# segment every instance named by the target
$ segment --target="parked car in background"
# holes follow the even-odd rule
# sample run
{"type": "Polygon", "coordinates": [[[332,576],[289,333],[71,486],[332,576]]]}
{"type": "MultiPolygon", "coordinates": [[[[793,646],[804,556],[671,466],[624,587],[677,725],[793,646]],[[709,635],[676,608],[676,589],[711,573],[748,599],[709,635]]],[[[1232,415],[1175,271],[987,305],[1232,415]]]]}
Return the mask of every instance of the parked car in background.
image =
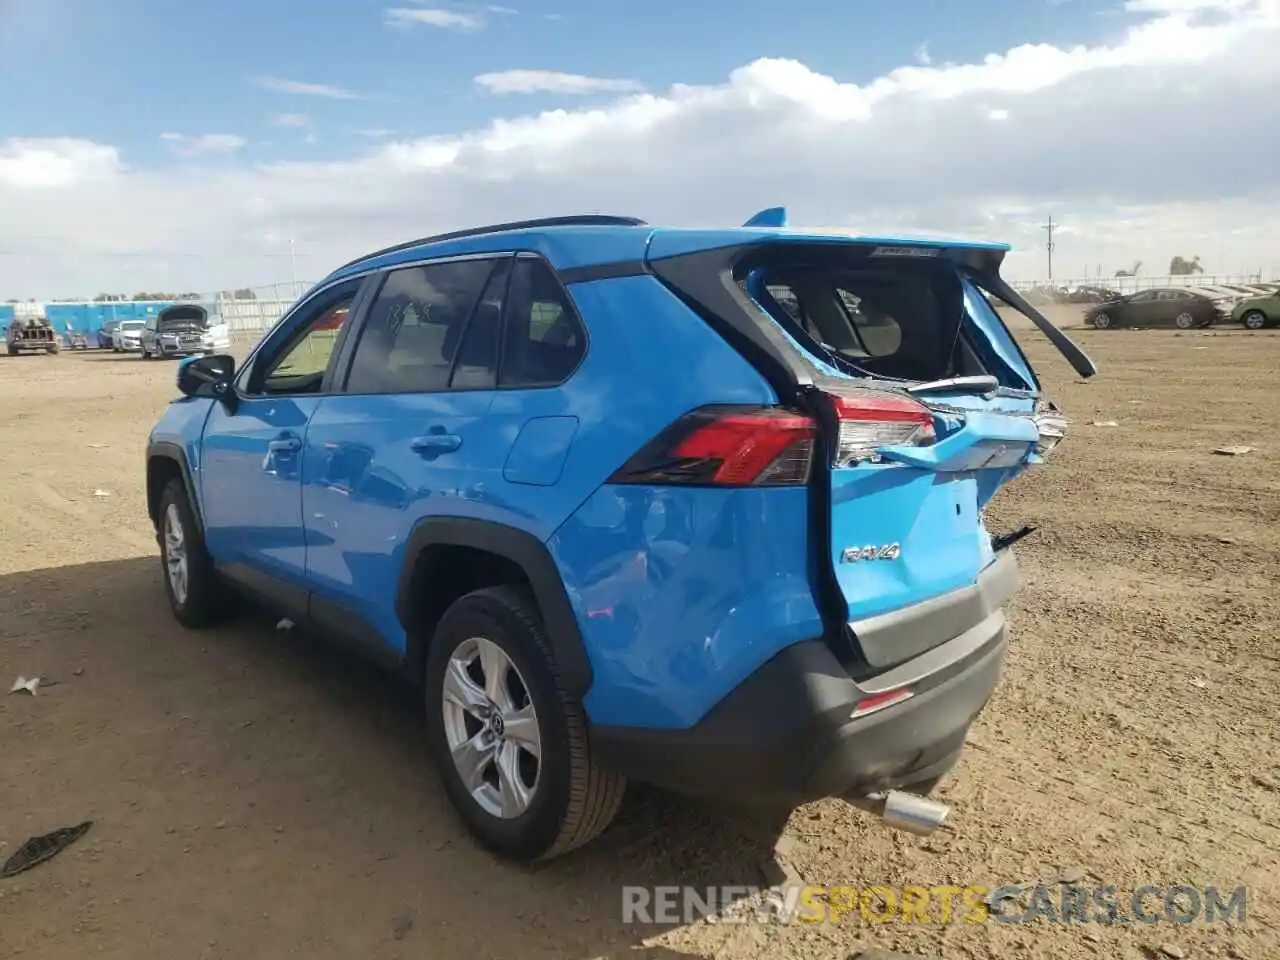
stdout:
{"type": "Polygon", "coordinates": [[[1114,329],[1118,327],[1174,327],[1185,330],[1212,325],[1219,316],[1214,300],[1205,294],[1182,288],[1156,288],[1137,292],[1091,308],[1085,315],[1085,322],[1099,330],[1114,329]]]}
{"type": "Polygon", "coordinates": [[[1247,329],[1259,330],[1280,325],[1280,286],[1268,295],[1249,298],[1236,303],[1230,319],[1241,324],[1247,329]]]}
{"type": "Polygon", "coordinates": [[[1073,304],[1102,303],[1118,299],[1123,295],[1118,291],[1100,286],[1084,285],[1076,288],[1068,293],[1066,302],[1073,304]]]}
{"type": "Polygon", "coordinates": [[[57,354],[61,347],[60,339],[47,319],[43,317],[18,317],[11,322],[6,330],[6,351],[9,356],[15,356],[25,352],[35,352],[51,354],[57,354]]]}
{"type": "Polygon", "coordinates": [[[145,325],[145,321],[139,320],[120,320],[113,331],[111,345],[114,352],[138,352],[141,348],[141,335],[145,325]]]}
{"type": "Polygon", "coordinates": [[[1067,428],[1010,331],[979,292],[985,289],[1024,313],[1084,378],[1097,372],[1091,360],[999,276],[1007,245],[850,237],[790,231],[774,209],[751,218],[750,229],[664,230],[631,218],[588,216],[497,225],[405,243],[342,266],[299,300],[238,367],[230,355],[184,359],[177,375],[180,393],[150,433],[146,467],[147,508],[159,542],[165,601],[183,626],[207,628],[226,612],[225,590],[241,591],[316,633],[352,643],[423,689],[429,746],[450,802],[483,845],[518,861],[554,857],[592,840],[615,816],[628,779],[736,802],[787,805],[838,795],[924,833],[940,824],[947,807],[923,795],[959,759],[968,729],[996,687],[1007,644],[1004,609],[1019,579],[1011,545],[1031,530],[988,531],[984,508],[1004,484],[1050,457],[1067,428]]]}
{"type": "Polygon", "coordinates": [[[209,355],[230,349],[230,336],[228,328],[216,315],[211,317],[207,309],[199,304],[176,304],[165,308],[145,322],[141,335],[140,350],[143,359],[186,356],[201,354],[209,355]]]}
{"type": "Polygon", "coordinates": [[[106,321],[96,334],[97,346],[102,349],[113,348],[113,337],[114,333],[121,321],[118,319],[112,319],[106,321]]]}

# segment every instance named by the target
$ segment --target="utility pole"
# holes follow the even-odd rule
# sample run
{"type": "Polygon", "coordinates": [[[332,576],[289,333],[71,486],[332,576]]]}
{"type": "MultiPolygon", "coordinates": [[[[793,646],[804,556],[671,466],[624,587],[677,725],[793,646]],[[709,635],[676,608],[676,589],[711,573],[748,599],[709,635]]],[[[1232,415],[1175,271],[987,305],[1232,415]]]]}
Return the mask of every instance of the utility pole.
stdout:
{"type": "Polygon", "coordinates": [[[1058,224],[1055,223],[1051,214],[1047,224],[1041,227],[1047,231],[1047,237],[1046,248],[1048,260],[1048,280],[1052,283],[1053,275],[1053,253],[1055,246],[1053,239],[1053,231],[1058,224]]]}

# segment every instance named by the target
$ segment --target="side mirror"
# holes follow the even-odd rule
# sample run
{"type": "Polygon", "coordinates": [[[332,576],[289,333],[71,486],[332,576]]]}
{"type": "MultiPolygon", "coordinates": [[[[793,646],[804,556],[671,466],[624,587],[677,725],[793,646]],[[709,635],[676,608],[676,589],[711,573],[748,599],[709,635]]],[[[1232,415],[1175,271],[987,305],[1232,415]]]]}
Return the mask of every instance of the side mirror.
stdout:
{"type": "Polygon", "coordinates": [[[207,397],[221,399],[226,399],[234,395],[231,386],[235,371],[235,359],[229,355],[213,355],[187,358],[181,361],[177,374],[177,386],[180,392],[189,397],[207,397]]]}

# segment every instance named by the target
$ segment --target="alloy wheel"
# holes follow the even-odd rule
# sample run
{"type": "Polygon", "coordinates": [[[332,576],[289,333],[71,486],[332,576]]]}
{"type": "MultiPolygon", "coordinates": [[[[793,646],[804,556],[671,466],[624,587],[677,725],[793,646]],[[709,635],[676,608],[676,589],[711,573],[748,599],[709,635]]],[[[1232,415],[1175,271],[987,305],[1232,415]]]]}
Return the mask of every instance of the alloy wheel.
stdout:
{"type": "Polygon", "coordinates": [[[166,509],[164,523],[164,555],[166,571],[173,597],[177,604],[181,605],[185,603],[188,595],[189,577],[188,560],[185,537],[180,515],[176,504],[170,503],[166,509]]]}
{"type": "Polygon", "coordinates": [[[537,715],[525,682],[514,662],[497,643],[477,636],[460,643],[450,657],[444,677],[441,699],[445,736],[452,760],[466,790],[481,809],[499,819],[512,819],[524,813],[533,801],[541,771],[541,736],[537,715]]]}

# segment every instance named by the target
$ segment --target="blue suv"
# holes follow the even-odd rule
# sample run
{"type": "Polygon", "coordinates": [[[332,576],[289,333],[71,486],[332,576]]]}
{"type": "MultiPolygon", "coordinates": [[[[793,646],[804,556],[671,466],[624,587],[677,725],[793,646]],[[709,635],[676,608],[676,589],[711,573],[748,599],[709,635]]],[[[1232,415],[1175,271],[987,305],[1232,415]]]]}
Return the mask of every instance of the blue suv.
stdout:
{"type": "Polygon", "coordinates": [[[338,269],[296,303],[240,365],[223,354],[183,361],[175,400],[151,432],[146,455],[147,498],[174,616],[190,629],[213,624],[236,593],[384,663],[423,687],[431,750],[448,796],[478,841],[517,861],[553,857],[589,841],[609,825],[629,779],[729,800],[788,805],[836,795],[860,804],[917,798],[957,761],[968,728],[995,689],[1007,641],[1003,607],[1018,579],[1009,544],[1025,531],[989,533],[982,514],[992,495],[1060,441],[1066,425],[987,296],[1024,312],[1087,378],[1094,364],[999,276],[1004,245],[854,237],[789,230],[779,207],[730,230],[662,229],[625,217],[583,216],[511,223],[436,236],[376,252],[338,269]]]}

